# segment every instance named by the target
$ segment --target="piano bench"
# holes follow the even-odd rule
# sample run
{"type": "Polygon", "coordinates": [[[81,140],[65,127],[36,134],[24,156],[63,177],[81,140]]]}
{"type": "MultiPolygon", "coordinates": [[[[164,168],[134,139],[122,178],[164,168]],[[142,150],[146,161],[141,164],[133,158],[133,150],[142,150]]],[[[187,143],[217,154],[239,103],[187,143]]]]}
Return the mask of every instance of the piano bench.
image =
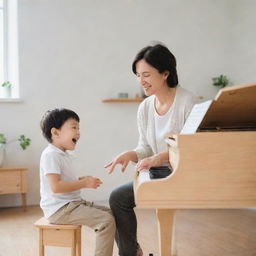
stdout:
{"type": "Polygon", "coordinates": [[[81,256],[81,225],[72,225],[68,224],[66,225],[50,224],[48,220],[46,218],[42,217],[41,219],[37,220],[34,224],[39,230],[39,256],[44,256],[44,246],[70,247],[71,249],[71,255],[74,256],[81,256]]]}

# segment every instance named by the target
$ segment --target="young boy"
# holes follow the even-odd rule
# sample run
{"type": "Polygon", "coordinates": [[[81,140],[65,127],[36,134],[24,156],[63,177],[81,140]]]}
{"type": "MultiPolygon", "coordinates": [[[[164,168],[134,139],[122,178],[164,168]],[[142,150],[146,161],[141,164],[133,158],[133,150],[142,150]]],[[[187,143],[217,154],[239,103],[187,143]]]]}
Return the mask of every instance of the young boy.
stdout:
{"type": "Polygon", "coordinates": [[[84,188],[98,188],[102,183],[100,179],[90,176],[84,176],[77,179],[75,175],[75,171],[72,164],[72,156],[67,150],[74,150],[77,143],[80,137],[79,124],[80,119],[76,113],[67,109],[56,109],[46,112],[41,121],[41,128],[44,136],[50,144],[46,147],[42,153],[40,161],[40,190],[41,198],[40,205],[44,213],[45,217],[49,219],[50,223],[59,224],[82,224],[94,229],[96,236],[95,256],[112,256],[115,231],[115,224],[113,216],[108,208],[101,206],[97,206],[90,202],[83,200],[80,195],[80,190],[84,188]]]}

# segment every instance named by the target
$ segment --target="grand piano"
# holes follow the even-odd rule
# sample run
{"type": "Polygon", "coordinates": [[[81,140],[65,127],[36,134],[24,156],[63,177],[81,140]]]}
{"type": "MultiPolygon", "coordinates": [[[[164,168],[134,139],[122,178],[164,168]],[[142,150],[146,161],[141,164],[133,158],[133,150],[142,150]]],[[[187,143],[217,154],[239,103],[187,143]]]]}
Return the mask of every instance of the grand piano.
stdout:
{"type": "Polygon", "coordinates": [[[158,221],[159,252],[161,256],[177,255],[177,251],[174,243],[174,234],[173,230],[174,224],[175,210],[180,209],[206,209],[241,208],[256,207],[256,83],[253,84],[241,85],[221,89],[215,98],[211,103],[194,134],[168,134],[166,139],[169,150],[169,160],[174,172],[164,179],[151,180],[143,177],[141,173],[136,172],[134,179],[134,189],[136,206],[139,208],[155,208],[158,221]]]}

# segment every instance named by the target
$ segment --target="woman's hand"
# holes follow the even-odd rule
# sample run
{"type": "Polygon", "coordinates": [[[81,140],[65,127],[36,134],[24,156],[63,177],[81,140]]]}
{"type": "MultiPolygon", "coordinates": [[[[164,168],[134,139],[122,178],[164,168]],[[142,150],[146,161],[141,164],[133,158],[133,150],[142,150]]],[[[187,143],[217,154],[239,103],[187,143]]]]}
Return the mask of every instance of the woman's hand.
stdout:
{"type": "Polygon", "coordinates": [[[126,168],[130,161],[137,162],[137,156],[135,152],[133,151],[130,151],[123,153],[117,156],[113,161],[103,167],[105,168],[109,168],[108,173],[111,174],[114,170],[116,165],[118,164],[122,165],[121,171],[124,172],[126,168]]]}
{"type": "Polygon", "coordinates": [[[138,162],[136,166],[136,170],[139,171],[146,169],[150,169],[152,167],[161,166],[163,163],[168,161],[169,159],[168,152],[164,152],[157,154],[150,157],[145,158],[138,162]]]}
{"type": "Polygon", "coordinates": [[[161,163],[156,155],[153,156],[145,158],[138,162],[136,166],[136,170],[139,171],[147,169],[150,169],[151,167],[160,166],[161,164],[161,163]]]}

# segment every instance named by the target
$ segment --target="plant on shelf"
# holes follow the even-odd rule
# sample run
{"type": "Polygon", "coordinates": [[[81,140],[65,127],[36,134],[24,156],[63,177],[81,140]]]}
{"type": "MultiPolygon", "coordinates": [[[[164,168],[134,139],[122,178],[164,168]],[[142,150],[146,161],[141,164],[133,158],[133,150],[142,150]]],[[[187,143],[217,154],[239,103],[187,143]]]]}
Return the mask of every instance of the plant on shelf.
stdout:
{"type": "Polygon", "coordinates": [[[6,145],[7,145],[13,142],[18,141],[22,149],[24,150],[30,145],[31,141],[31,139],[26,137],[25,135],[20,135],[18,139],[16,139],[8,141],[3,133],[0,133],[0,166],[2,165],[4,158],[5,153],[5,149],[6,145]]]}
{"type": "Polygon", "coordinates": [[[212,78],[213,82],[213,85],[220,88],[223,88],[229,84],[229,78],[228,80],[227,76],[221,74],[220,76],[212,78]]]}
{"type": "Polygon", "coordinates": [[[9,81],[5,81],[7,82],[2,83],[1,88],[2,86],[2,97],[5,98],[10,98],[11,96],[12,85],[9,81]]]}
{"type": "Polygon", "coordinates": [[[4,82],[1,86],[7,88],[11,88],[12,86],[12,84],[8,81],[4,82]]]}
{"type": "Polygon", "coordinates": [[[8,141],[7,140],[4,134],[0,133],[0,145],[4,146],[10,143],[17,141],[19,141],[19,143],[22,149],[24,150],[30,145],[31,139],[26,137],[25,135],[20,135],[20,137],[19,138],[14,140],[8,141]]]}

